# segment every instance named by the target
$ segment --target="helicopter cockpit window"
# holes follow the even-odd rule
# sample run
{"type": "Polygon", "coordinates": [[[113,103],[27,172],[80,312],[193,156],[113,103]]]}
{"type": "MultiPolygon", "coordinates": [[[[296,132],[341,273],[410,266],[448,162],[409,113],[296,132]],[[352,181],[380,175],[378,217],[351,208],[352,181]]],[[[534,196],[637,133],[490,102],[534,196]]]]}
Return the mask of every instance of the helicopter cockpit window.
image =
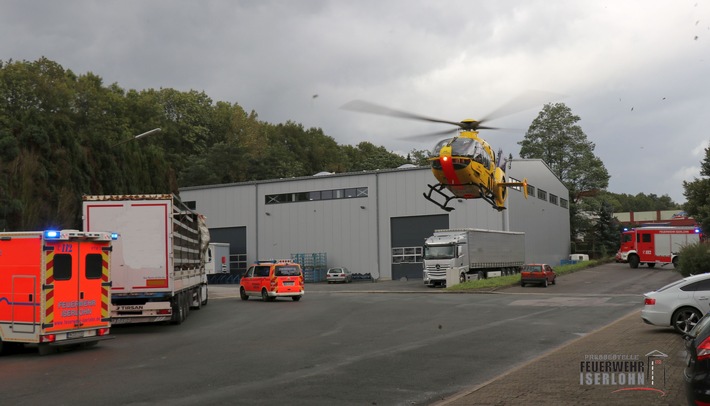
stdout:
{"type": "Polygon", "coordinates": [[[489,167],[491,162],[491,158],[480,142],[474,139],[461,137],[454,140],[452,144],[452,155],[457,156],[464,156],[469,157],[480,163],[486,167],[489,167]]]}
{"type": "Polygon", "coordinates": [[[430,152],[430,157],[438,157],[440,154],[441,149],[448,144],[453,140],[453,138],[450,138],[439,141],[430,152]]]}

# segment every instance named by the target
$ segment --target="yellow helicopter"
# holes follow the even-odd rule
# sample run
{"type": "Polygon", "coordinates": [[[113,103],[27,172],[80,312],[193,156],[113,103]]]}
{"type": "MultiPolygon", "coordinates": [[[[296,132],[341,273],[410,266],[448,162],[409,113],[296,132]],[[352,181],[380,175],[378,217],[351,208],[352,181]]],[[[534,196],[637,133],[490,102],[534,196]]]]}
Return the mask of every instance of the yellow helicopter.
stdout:
{"type": "MultiPolygon", "coordinates": [[[[459,127],[457,135],[439,141],[430,152],[428,159],[438,184],[434,185],[428,184],[429,189],[428,193],[423,193],[424,197],[446,211],[455,210],[447,204],[453,199],[483,199],[495,209],[501,211],[506,209],[507,187],[521,187],[526,199],[528,195],[527,178],[520,182],[507,182],[504,170],[505,163],[500,150],[497,157],[489,144],[479,136],[479,130],[493,130],[499,128],[480,125],[494,117],[511,114],[523,109],[500,108],[485,119],[478,120],[468,119],[458,122],[436,119],[392,109],[360,100],[354,100],[342,106],[343,109],[360,112],[377,114],[409,119],[455,125],[459,127]],[[445,199],[442,204],[431,196],[435,193],[445,199]],[[444,189],[448,190],[451,194],[445,193],[444,189]]],[[[428,137],[450,133],[452,129],[441,132],[411,137],[407,139],[428,137]]],[[[521,98],[517,99],[518,106],[521,98]]]]}

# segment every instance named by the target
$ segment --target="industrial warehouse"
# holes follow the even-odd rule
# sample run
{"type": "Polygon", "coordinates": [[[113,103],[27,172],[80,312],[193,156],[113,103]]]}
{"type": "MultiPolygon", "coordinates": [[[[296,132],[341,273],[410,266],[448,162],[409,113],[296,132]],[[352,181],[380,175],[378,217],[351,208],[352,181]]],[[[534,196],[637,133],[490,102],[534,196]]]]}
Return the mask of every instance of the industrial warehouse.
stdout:
{"type": "Polygon", "coordinates": [[[323,258],[323,267],[346,267],[356,274],[365,274],[379,280],[422,279],[422,244],[436,229],[469,228],[525,232],[525,262],[541,262],[556,265],[570,254],[569,198],[567,189],[541,159],[514,159],[507,163],[506,173],[511,181],[528,179],[528,198],[524,196],[520,187],[508,187],[507,210],[498,211],[482,199],[454,199],[450,203],[454,210],[447,212],[428,201],[421,195],[434,180],[430,168],[407,165],[394,169],[337,174],[321,173],[306,177],[181,188],[180,199],[206,217],[212,242],[230,243],[231,273],[242,273],[250,263],[258,260],[312,257],[323,258]]]}

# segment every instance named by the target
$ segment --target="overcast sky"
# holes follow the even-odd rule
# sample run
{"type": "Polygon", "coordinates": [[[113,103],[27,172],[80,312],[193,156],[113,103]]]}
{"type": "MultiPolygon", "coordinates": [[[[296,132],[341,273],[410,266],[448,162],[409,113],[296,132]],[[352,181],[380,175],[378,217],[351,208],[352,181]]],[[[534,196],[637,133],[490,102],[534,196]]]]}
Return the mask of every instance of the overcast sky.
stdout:
{"type": "Polygon", "coordinates": [[[79,74],[92,72],[104,79],[104,84],[116,83],[124,89],[171,88],[204,91],[214,101],[237,103],[248,111],[254,110],[264,122],[280,123],[288,121],[322,129],[340,144],[355,145],[364,140],[406,155],[412,149],[429,149],[438,139],[422,143],[398,139],[410,135],[443,130],[442,125],[350,112],[339,108],[354,98],[455,122],[466,118],[481,118],[521,93],[534,88],[565,96],[563,98],[546,100],[540,106],[489,123],[518,131],[482,131],[481,136],[517,158],[518,144],[545,102],[563,102],[582,120],[578,122],[611,175],[609,190],[616,193],[669,195],[675,202],[684,203],[682,181],[696,178],[710,138],[707,118],[710,116],[710,3],[706,0],[491,1],[358,0],[200,1],[159,0],[75,1],[74,0],[0,0],[0,60],[34,60],[44,56],[79,74]]]}

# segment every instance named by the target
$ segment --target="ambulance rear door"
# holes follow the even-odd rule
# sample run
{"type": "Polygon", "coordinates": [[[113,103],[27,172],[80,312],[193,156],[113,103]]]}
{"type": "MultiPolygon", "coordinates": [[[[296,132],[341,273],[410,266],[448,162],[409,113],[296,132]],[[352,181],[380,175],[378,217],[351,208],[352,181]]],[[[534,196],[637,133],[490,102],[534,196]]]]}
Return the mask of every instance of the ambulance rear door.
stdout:
{"type": "MultiPolygon", "coordinates": [[[[110,298],[109,267],[109,257],[110,243],[75,239],[55,241],[46,240],[45,247],[46,271],[44,289],[46,305],[43,326],[46,332],[51,332],[104,327],[108,327],[110,322],[108,310],[110,298]]],[[[79,332],[75,336],[69,335],[68,338],[82,337],[79,332]]]]}

